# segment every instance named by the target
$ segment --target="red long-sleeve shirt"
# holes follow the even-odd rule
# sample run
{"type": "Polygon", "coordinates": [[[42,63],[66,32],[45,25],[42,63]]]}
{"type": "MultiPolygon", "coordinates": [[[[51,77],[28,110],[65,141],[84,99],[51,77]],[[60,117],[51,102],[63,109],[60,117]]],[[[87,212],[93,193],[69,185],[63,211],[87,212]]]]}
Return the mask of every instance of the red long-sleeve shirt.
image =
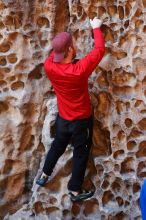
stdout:
{"type": "Polygon", "coordinates": [[[75,119],[81,119],[89,117],[91,114],[91,105],[88,90],[88,78],[99,63],[104,55],[105,47],[103,36],[99,28],[95,28],[93,31],[94,35],[94,48],[83,58],[76,63],[75,64],[71,63],[67,64],[53,63],[53,53],[47,58],[44,64],[44,68],[47,75],[52,84],[57,97],[58,110],[61,117],[67,120],[71,121],[75,119]]]}

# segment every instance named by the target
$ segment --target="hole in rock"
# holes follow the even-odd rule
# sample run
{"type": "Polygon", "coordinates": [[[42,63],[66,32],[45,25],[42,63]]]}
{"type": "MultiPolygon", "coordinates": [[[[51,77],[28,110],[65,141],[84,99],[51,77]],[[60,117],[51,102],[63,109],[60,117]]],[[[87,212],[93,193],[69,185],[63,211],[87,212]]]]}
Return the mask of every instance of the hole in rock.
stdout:
{"type": "Polygon", "coordinates": [[[36,214],[43,212],[44,210],[43,206],[41,201],[38,201],[33,204],[33,208],[36,214]]]}
{"type": "Polygon", "coordinates": [[[143,32],[146,33],[146,24],[143,29],[143,32]]]}
{"type": "Polygon", "coordinates": [[[0,45],[0,52],[4,53],[10,50],[10,44],[8,43],[3,43],[1,44],[0,45]]]}
{"type": "Polygon", "coordinates": [[[111,30],[111,28],[106,25],[103,24],[101,27],[101,29],[104,35],[105,39],[105,41],[111,41],[113,44],[115,37],[116,39],[116,37],[115,33],[111,30]]]}
{"type": "Polygon", "coordinates": [[[17,62],[17,57],[15,53],[11,54],[10,54],[7,56],[8,62],[13,63],[17,62]]]}
{"type": "Polygon", "coordinates": [[[129,134],[128,139],[132,138],[133,139],[141,137],[143,133],[142,132],[137,129],[139,128],[134,127],[130,133],[130,136],[129,134]]]}
{"type": "Polygon", "coordinates": [[[1,88],[7,85],[6,81],[2,80],[0,80],[0,88],[1,88]]]}
{"type": "Polygon", "coordinates": [[[129,24],[129,20],[126,20],[124,24],[124,27],[127,28],[128,28],[129,24]]]}
{"type": "Polygon", "coordinates": [[[137,158],[142,157],[146,157],[146,141],[142,141],[139,145],[138,151],[136,152],[136,156],[137,158]]]}
{"type": "Polygon", "coordinates": [[[99,203],[97,199],[95,198],[93,198],[93,199],[85,201],[84,207],[84,211],[83,212],[86,217],[92,214],[97,213],[97,212],[99,209],[99,203]]]}
{"type": "Polygon", "coordinates": [[[122,206],[124,203],[123,199],[119,196],[117,198],[116,196],[116,201],[117,201],[119,206],[122,206]]]}
{"type": "Polygon", "coordinates": [[[131,173],[135,172],[135,162],[133,157],[129,157],[125,158],[125,159],[121,164],[121,172],[122,174],[129,173],[133,172],[131,173]]]}
{"type": "Polygon", "coordinates": [[[146,0],[142,0],[143,4],[143,5],[146,9],[146,0]]]}
{"type": "Polygon", "coordinates": [[[14,90],[23,89],[24,87],[24,82],[20,81],[18,81],[11,84],[11,88],[14,92],[14,90]]]}
{"type": "Polygon", "coordinates": [[[122,21],[124,18],[124,10],[122,6],[118,6],[119,19],[120,18],[122,21]]]}
{"type": "Polygon", "coordinates": [[[83,13],[83,8],[79,5],[77,5],[77,11],[78,17],[81,17],[83,13]]]}
{"type": "Polygon", "coordinates": [[[0,101],[0,114],[7,111],[9,108],[9,106],[7,102],[5,101],[0,101]]]}
{"type": "Polygon", "coordinates": [[[114,6],[109,6],[108,9],[108,13],[112,18],[117,12],[117,7],[113,5],[114,6]]]}
{"type": "Polygon", "coordinates": [[[127,17],[129,16],[132,8],[130,3],[129,2],[128,0],[125,6],[125,13],[127,17]]]}
{"type": "Polygon", "coordinates": [[[101,164],[97,164],[96,166],[97,174],[100,176],[102,176],[104,172],[104,169],[102,165],[101,164]]]}
{"type": "Polygon", "coordinates": [[[127,149],[131,151],[132,150],[134,150],[137,145],[138,144],[134,141],[129,141],[127,144],[127,149]]]}
{"type": "Polygon", "coordinates": [[[137,172],[137,176],[142,178],[145,177],[146,179],[146,161],[140,161],[138,165],[137,172]]]}
{"type": "Polygon", "coordinates": [[[36,79],[37,80],[42,78],[42,74],[43,64],[41,64],[37,65],[34,69],[34,70],[31,71],[28,76],[28,79],[33,80],[31,79],[36,79]]]}
{"type": "Polygon", "coordinates": [[[110,155],[112,152],[110,138],[110,132],[108,130],[104,129],[102,129],[102,126],[100,122],[99,121],[95,121],[94,125],[93,136],[93,143],[94,147],[92,149],[93,157],[104,156],[110,155]]]}
{"type": "Polygon", "coordinates": [[[128,215],[122,211],[120,212],[113,217],[113,220],[122,220],[130,218],[128,217],[130,216],[126,216],[128,215]]]}
{"type": "Polygon", "coordinates": [[[7,63],[6,58],[2,56],[0,58],[0,64],[1,66],[5,66],[7,63]]]}
{"type": "Polygon", "coordinates": [[[135,23],[135,28],[139,30],[142,26],[144,22],[142,21],[144,20],[137,20],[135,23]]]}
{"type": "Polygon", "coordinates": [[[3,29],[5,26],[1,20],[0,23],[0,29],[3,29]]]}
{"type": "Polygon", "coordinates": [[[120,193],[122,188],[121,189],[121,184],[122,180],[121,179],[117,177],[115,181],[112,183],[111,187],[113,192],[118,193],[120,193]]]}
{"type": "Polygon", "coordinates": [[[135,105],[135,107],[139,107],[143,102],[142,100],[136,100],[134,107],[135,105]]]}
{"type": "Polygon", "coordinates": [[[103,188],[101,189],[107,189],[109,187],[110,183],[106,180],[104,180],[101,187],[103,188]]]}
{"type": "Polygon", "coordinates": [[[106,9],[104,7],[100,6],[97,8],[98,16],[101,17],[106,13],[106,9]]]}
{"type": "Polygon", "coordinates": [[[119,140],[119,141],[123,141],[125,139],[125,135],[126,136],[124,131],[122,130],[120,131],[119,131],[117,136],[119,140]]]}
{"type": "Polygon", "coordinates": [[[133,123],[131,119],[130,118],[126,118],[125,120],[125,124],[127,128],[130,128],[131,127],[133,123]]]}
{"type": "Polygon", "coordinates": [[[14,20],[12,16],[8,15],[8,17],[7,15],[4,21],[5,25],[8,27],[10,27],[14,25],[14,20]]]}
{"type": "Polygon", "coordinates": [[[136,193],[140,191],[141,187],[139,184],[140,183],[134,183],[133,186],[133,193],[136,193]]]}
{"type": "Polygon", "coordinates": [[[103,195],[102,200],[103,205],[106,205],[110,202],[114,200],[114,196],[110,190],[106,191],[105,191],[103,195]]]}
{"type": "Polygon", "coordinates": [[[40,28],[46,26],[44,27],[48,28],[50,27],[50,23],[48,19],[45,17],[39,17],[37,20],[37,24],[40,28]]]}
{"type": "Polygon", "coordinates": [[[123,158],[124,154],[124,150],[120,150],[116,151],[113,155],[114,159],[119,159],[123,158]]]}

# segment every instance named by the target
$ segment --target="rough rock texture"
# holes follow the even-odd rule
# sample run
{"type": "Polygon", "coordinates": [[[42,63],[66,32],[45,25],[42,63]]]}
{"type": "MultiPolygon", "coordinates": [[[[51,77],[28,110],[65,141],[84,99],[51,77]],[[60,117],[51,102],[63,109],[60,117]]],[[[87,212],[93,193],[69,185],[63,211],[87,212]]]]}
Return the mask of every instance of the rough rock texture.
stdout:
{"type": "Polygon", "coordinates": [[[36,219],[69,220],[73,219],[80,220],[89,219],[116,220],[141,219],[139,207],[139,192],[142,181],[146,176],[146,86],[146,62],[145,58],[146,52],[146,0],[110,0],[89,0],[33,0],[22,1],[18,0],[0,0],[0,131],[0,218],[7,220],[27,219],[31,220],[36,219]],[[45,188],[39,188],[35,185],[35,181],[40,172],[43,165],[45,155],[53,139],[55,131],[54,123],[57,112],[56,99],[52,88],[43,71],[42,63],[49,52],[51,39],[58,32],[67,30],[72,32],[77,45],[79,58],[85,55],[92,47],[92,36],[88,17],[92,18],[97,15],[105,19],[102,28],[106,42],[106,52],[103,60],[89,79],[89,89],[93,108],[94,122],[93,148],[86,175],[85,186],[96,188],[95,194],[92,199],[81,203],[72,204],[68,198],[66,185],[71,172],[72,154],[71,145],[60,159],[50,180],[45,188]]]}

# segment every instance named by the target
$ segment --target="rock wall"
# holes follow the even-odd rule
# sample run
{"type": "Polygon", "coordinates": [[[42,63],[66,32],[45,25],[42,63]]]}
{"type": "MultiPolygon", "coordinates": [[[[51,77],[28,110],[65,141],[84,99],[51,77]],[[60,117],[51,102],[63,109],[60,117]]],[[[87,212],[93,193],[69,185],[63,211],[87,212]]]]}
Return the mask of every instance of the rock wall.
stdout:
{"type": "Polygon", "coordinates": [[[89,219],[116,220],[141,219],[139,207],[139,192],[142,181],[146,176],[146,86],[146,63],[145,59],[146,51],[146,0],[101,0],[73,0],[33,0],[22,1],[18,0],[0,0],[0,7],[0,128],[0,211],[0,216],[6,220],[21,219],[37,219],[68,220],[73,219],[80,220],[89,219]],[[71,172],[72,150],[70,145],[65,154],[60,158],[50,181],[45,188],[41,189],[35,185],[35,181],[41,170],[45,155],[53,139],[55,131],[54,123],[57,112],[56,99],[52,88],[43,71],[43,63],[51,48],[50,43],[54,35],[61,31],[71,31],[78,49],[78,58],[83,57],[92,47],[92,33],[89,23],[89,17],[92,18],[97,15],[104,20],[102,27],[106,43],[106,52],[103,60],[89,79],[89,90],[93,107],[94,123],[93,147],[86,174],[85,183],[86,187],[96,188],[94,197],[90,200],[80,203],[72,204],[68,198],[66,185],[71,172]]]}

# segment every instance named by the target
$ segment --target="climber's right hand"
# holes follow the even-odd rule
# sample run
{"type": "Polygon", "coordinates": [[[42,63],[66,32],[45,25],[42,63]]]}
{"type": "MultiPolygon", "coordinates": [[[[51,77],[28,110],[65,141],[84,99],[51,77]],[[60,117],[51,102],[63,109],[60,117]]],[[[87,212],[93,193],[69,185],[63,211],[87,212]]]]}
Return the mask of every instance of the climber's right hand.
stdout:
{"type": "Polygon", "coordinates": [[[90,19],[90,23],[93,29],[96,28],[100,28],[103,22],[103,21],[99,19],[96,17],[92,19],[90,19]]]}

